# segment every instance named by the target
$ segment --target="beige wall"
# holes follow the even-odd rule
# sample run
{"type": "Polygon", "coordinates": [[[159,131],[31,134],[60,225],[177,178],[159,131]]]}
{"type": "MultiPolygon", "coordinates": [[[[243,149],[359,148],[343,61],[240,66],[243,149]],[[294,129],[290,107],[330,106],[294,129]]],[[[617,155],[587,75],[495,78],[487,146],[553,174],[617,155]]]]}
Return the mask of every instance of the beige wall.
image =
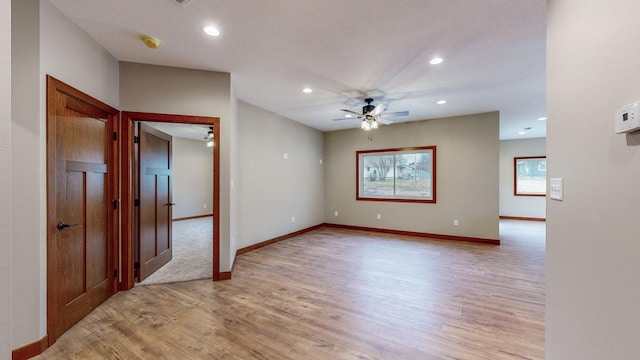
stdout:
{"type": "MultiPolygon", "coordinates": [[[[4,289],[0,293],[0,359],[11,359],[12,307],[12,281],[11,277],[12,255],[11,221],[12,185],[10,171],[1,171],[0,176],[0,250],[0,289],[4,289]]],[[[11,169],[11,102],[12,98],[11,87],[11,0],[0,0],[0,169],[11,169]]]]}
{"type": "Polygon", "coordinates": [[[640,207],[640,133],[630,135],[614,134],[614,113],[617,108],[640,99],[638,28],[640,2],[632,0],[591,1],[566,0],[548,2],[547,74],[547,131],[548,177],[564,178],[564,201],[547,200],[547,238],[546,359],[612,360],[637,359],[640,353],[640,223],[638,215],[640,207]]]}
{"type": "Polygon", "coordinates": [[[323,223],[324,219],[324,166],[319,162],[323,157],[323,134],[319,131],[244,102],[239,102],[238,111],[238,180],[237,184],[239,213],[238,249],[282,235],[323,223]],[[291,217],[295,217],[295,223],[291,222],[291,217]],[[289,159],[283,159],[286,152],[289,159]]]}
{"type": "Polygon", "coordinates": [[[235,248],[231,248],[231,238],[236,236],[231,217],[231,184],[233,177],[231,164],[233,159],[231,152],[235,139],[233,130],[236,120],[232,117],[234,103],[232,99],[230,74],[225,73],[132,63],[128,62],[120,62],[120,102],[122,111],[128,111],[220,117],[220,135],[217,142],[220,149],[220,271],[230,271],[235,248]]]}
{"type": "Polygon", "coordinates": [[[546,138],[535,138],[533,139],[509,140],[500,141],[500,216],[506,216],[544,218],[546,217],[546,197],[519,196],[514,196],[514,157],[533,156],[546,156],[546,138]]]}
{"type": "Polygon", "coordinates": [[[46,238],[41,228],[45,226],[46,217],[40,207],[46,208],[46,201],[42,199],[44,188],[39,184],[45,184],[44,149],[46,142],[44,124],[40,111],[45,91],[40,89],[40,8],[38,0],[12,0],[12,127],[11,131],[12,143],[12,162],[11,166],[12,192],[20,194],[20,202],[12,203],[12,239],[14,244],[11,255],[14,260],[12,267],[14,281],[12,318],[15,325],[13,332],[13,346],[16,347],[35,340],[44,334],[42,330],[44,317],[39,314],[46,309],[45,295],[46,277],[43,273],[45,265],[41,257],[46,238]]]}
{"type": "Polygon", "coordinates": [[[12,54],[12,92],[18,94],[12,98],[11,154],[12,193],[20,195],[20,202],[12,202],[12,271],[13,283],[12,294],[13,316],[12,349],[40,339],[46,334],[46,135],[46,84],[45,75],[49,74],[113,106],[118,107],[118,63],[112,56],[59,12],[48,0],[13,0],[12,5],[12,41],[15,45],[12,54]]]}
{"type": "Polygon", "coordinates": [[[489,113],[383,126],[374,131],[364,132],[359,129],[330,132],[325,134],[325,221],[330,223],[481,238],[498,239],[498,170],[499,144],[498,137],[499,113],[489,113]],[[437,204],[402,203],[367,201],[356,201],[356,168],[355,154],[356,150],[380,149],[437,145],[437,204]],[[459,219],[459,226],[453,226],[453,219],[459,219]],[[382,214],[382,220],[376,220],[376,214],[382,214]],[[334,211],[338,211],[340,216],[334,217],[334,211]]]}
{"type": "MultiPolygon", "coordinates": [[[[205,146],[205,142],[201,140],[194,140],[177,137],[173,137],[172,145],[173,167],[173,188],[172,201],[176,204],[173,208],[173,219],[209,214],[213,213],[213,174],[212,149],[205,146]]],[[[207,134],[203,131],[203,137],[207,134]]]]}
{"type": "Polygon", "coordinates": [[[230,230],[229,253],[227,254],[231,268],[235,260],[235,254],[238,247],[237,241],[238,223],[238,194],[235,182],[238,176],[238,102],[234,88],[234,76],[231,75],[230,89],[231,101],[230,111],[232,120],[228,125],[229,129],[228,131],[229,137],[234,140],[228,146],[229,152],[228,156],[229,166],[229,181],[226,185],[229,190],[229,205],[226,216],[228,216],[230,230]]]}

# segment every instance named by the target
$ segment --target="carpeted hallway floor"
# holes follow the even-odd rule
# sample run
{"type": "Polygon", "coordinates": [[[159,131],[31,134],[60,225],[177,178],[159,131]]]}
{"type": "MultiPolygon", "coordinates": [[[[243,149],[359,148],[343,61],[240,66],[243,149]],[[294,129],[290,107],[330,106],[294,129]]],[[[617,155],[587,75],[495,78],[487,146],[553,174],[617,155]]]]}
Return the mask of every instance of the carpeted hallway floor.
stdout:
{"type": "Polygon", "coordinates": [[[208,278],[212,278],[212,241],[213,223],[211,217],[177,221],[173,222],[172,227],[173,257],[171,261],[146,279],[135,285],[146,285],[168,283],[208,278]]]}

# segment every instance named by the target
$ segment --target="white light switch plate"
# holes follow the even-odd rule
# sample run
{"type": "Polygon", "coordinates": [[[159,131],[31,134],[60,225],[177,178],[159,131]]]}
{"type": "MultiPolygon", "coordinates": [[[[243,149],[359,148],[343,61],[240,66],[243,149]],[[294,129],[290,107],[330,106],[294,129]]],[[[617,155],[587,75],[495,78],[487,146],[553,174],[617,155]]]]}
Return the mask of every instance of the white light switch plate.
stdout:
{"type": "Polygon", "coordinates": [[[549,195],[551,199],[563,201],[563,179],[561,178],[551,178],[550,181],[550,193],[549,195]]]}

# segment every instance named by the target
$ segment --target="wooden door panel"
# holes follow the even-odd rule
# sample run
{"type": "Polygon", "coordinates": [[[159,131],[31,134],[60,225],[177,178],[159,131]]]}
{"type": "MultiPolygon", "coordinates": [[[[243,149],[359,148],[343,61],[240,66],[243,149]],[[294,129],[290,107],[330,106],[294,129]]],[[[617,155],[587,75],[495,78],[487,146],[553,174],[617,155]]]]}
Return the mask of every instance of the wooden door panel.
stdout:
{"type": "Polygon", "coordinates": [[[157,232],[157,252],[159,256],[169,251],[171,247],[168,228],[169,230],[171,226],[171,220],[170,205],[171,201],[169,197],[170,192],[169,185],[169,176],[158,175],[156,179],[157,188],[157,227],[162,230],[157,232]]]}
{"type": "MultiPolygon", "coordinates": [[[[106,189],[106,174],[102,173],[89,172],[85,173],[86,183],[86,238],[89,239],[86,244],[87,248],[87,254],[101,254],[109,252],[107,237],[108,233],[104,230],[108,228],[107,217],[107,210],[104,205],[108,203],[106,189]]],[[[103,256],[98,256],[87,260],[87,287],[94,287],[103,282],[109,278],[109,273],[108,268],[110,264],[107,258],[103,256]]]]}
{"type": "Polygon", "coordinates": [[[172,259],[171,235],[171,222],[172,216],[171,205],[171,148],[172,140],[170,136],[140,122],[139,129],[140,142],[138,167],[139,185],[138,193],[140,198],[138,233],[139,249],[139,260],[140,268],[138,281],[142,281],[172,259]]]}
{"type": "MultiPolygon", "coordinates": [[[[156,180],[155,176],[141,173],[139,182],[140,186],[139,229],[139,253],[141,268],[145,269],[149,267],[149,262],[153,260],[157,255],[156,240],[156,207],[155,198],[156,180]]],[[[140,275],[141,280],[145,278],[144,274],[140,275]]],[[[146,269],[141,272],[146,273],[146,269]]]]}
{"type": "Polygon", "coordinates": [[[146,173],[154,173],[157,171],[165,171],[169,169],[169,166],[171,150],[169,142],[171,138],[170,136],[159,131],[141,124],[141,128],[144,133],[141,133],[141,142],[144,135],[145,146],[144,153],[140,153],[144,158],[145,168],[152,171],[146,173]]]}
{"type": "Polygon", "coordinates": [[[66,161],[76,161],[94,164],[106,164],[107,160],[105,150],[105,137],[107,130],[107,124],[104,119],[99,119],[88,117],[84,114],[78,113],[69,109],[64,109],[65,116],[59,116],[59,121],[58,126],[60,130],[58,134],[58,144],[62,147],[61,151],[64,151],[66,161]]]}
{"type": "Polygon", "coordinates": [[[47,113],[48,211],[47,268],[48,328],[49,338],[52,343],[65,331],[114,293],[117,285],[114,271],[116,262],[115,253],[114,210],[110,200],[115,198],[116,178],[112,173],[115,169],[114,124],[117,111],[58,81],[48,77],[47,113]],[[61,222],[71,227],[57,227],[61,222]]]}
{"type": "Polygon", "coordinates": [[[67,224],[80,224],[66,229],[60,232],[59,245],[61,249],[62,261],[59,265],[63,271],[61,279],[63,282],[64,304],[69,304],[75,299],[83,295],[85,291],[84,282],[84,265],[85,261],[84,252],[84,238],[82,222],[83,194],[77,191],[72,191],[75,189],[82,189],[84,185],[83,173],[74,171],[66,171],[66,187],[64,190],[66,207],[60,212],[63,212],[62,217],[67,224]]]}

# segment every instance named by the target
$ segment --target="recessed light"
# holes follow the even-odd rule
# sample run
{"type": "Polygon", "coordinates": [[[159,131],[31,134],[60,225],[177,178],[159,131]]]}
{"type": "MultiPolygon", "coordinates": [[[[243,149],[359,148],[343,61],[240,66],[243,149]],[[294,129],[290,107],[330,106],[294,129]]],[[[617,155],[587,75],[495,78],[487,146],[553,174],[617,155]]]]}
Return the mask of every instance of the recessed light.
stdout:
{"type": "Polygon", "coordinates": [[[203,31],[207,34],[211,36],[219,36],[220,34],[220,30],[215,27],[211,26],[207,26],[203,28],[203,31]]]}
{"type": "Polygon", "coordinates": [[[435,65],[440,64],[444,61],[443,58],[439,57],[435,57],[430,60],[430,64],[435,65]]]}
{"type": "Polygon", "coordinates": [[[310,88],[307,87],[302,90],[304,93],[311,93],[313,90],[310,88]]]}
{"type": "Polygon", "coordinates": [[[445,104],[448,102],[445,100],[438,100],[437,103],[439,105],[445,104]]]}
{"type": "Polygon", "coordinates": [[[540,121],[544,121],[547,120],[547,117],[540,117],[536,120],[540,121]]]}
{"type": "Polygon", "coordinates": [[[350,114],[345,114],[345,118],[352,118],[352,115],[350,114]]]}
{"type": "Polygon", "coordinates": [[[521,131],[517,133],[520,135],[523,135],[527,133],[525,131],[521,131]]]}

